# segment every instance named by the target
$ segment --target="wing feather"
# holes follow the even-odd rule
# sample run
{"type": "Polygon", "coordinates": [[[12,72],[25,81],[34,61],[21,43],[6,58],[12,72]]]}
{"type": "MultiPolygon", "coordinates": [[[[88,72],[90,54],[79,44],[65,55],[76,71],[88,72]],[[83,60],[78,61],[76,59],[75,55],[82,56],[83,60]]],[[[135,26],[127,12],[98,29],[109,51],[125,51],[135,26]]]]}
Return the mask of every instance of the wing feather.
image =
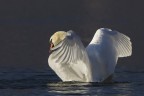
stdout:
{"type": "Polygon", "coordinates": [[[72,31],[68,31],[66,36],[64,40],[59,43],[61,43],[58,50],[52,52],[52,53],[49,57],[48,61],[50,66],[58,75],[63,81],[87,81],[87,82],[91,80],[91,77],[89,63],[90,65],[89,60],[86,51],[79,37],[72,31]],[[90,76],[86,76],[89,74],[90,76]]]}
{"type": "Polygon", "coordinates": [[[132,53],[132,44],[129,37],[121,33],[116,31],[112,31],[111,29],[103,28],[97,30],[92,40],[89,45],[88,45],[86,49],[90,60],[91,61],[91,65],[93,69],[92,68],[92,73],[94,73],[95,74],[94,79],[95,80],[103,81],[105,79],[114,72],[115,67],[117,63],[118,57],[126,57],[131,55],[132,53]],[[97,72],[97,76],[96,74],[97,72]]]}
{"type": "Polygon", "coordinates": [[[117,53],[118,57],[124,57],[131,56],[132,52],[132,44],[129,37],[121,33],[116,31],[112,31],[111,29],[103,28],[100,29],[96,31],[98,32],[96,32],[94,37],[90,44],[95,44],[104,45],[106,47],[110,45],[114,48],[115,48],[115,49],[117,53]],[[109,43],[110,44],[106,44],[106,43],[106,41],[110,41],[108,42],[107,43],[109,43]]]}

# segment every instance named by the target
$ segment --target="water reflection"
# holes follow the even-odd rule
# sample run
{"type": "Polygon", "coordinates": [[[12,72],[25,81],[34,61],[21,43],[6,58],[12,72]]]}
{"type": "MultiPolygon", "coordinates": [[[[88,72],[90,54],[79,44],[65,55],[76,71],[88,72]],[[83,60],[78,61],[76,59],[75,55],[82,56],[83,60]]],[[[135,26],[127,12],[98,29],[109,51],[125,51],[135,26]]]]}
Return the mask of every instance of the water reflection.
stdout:
{"type": "Polygon", "coordinates": [[[61,94],[65,95],[63,94],[68,95],[68,94],[71,95],[69,94],[74,95],[80,95],[88,93],[89,88],[88,87],[84,87],[86,84],[87,83],[83,84],[85,83],[71,82],[63,82],[65,83],[60,82],[58,83],[54,83],[48,84],[49,91],[47,92],[52,93],[57,93],[61,94]]]}
{"type": "Polygon", "coordinates": [[[125,82],[115,82],[110,84],[94,83],[82,83],[74,82],[70,82],[68,83],[58,83],[48,84],[49,87],[47,88],[49,88],[48,93],[55,93],[63,95],[95,95],[100,96],[98,95],[109,96],[113,96],[111,95],[118,96],[131,96],[132,88],[130,85],[131,85],[131,83],[125,82]]]}

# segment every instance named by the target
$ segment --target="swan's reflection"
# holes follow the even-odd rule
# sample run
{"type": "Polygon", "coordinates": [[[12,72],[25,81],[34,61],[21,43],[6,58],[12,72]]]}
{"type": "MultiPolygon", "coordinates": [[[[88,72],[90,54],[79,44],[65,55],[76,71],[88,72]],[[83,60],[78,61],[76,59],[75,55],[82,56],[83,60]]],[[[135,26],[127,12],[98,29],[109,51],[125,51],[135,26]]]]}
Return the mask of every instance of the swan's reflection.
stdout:
{"type": "Polygon", "coordinates": [[[60,82],[58,83],[48,84],[49,88],[48,86],[49,90],[47,91],[50,93],[68,94],[66,95],[70,94],[68,95],[77,95],[84,94],[82,95],[89,93],[89,91],[88,93],[89,87],[85,87],[87,84],[88,86],[88,83],[84,83],[72,82],[63,82],[65,83],[60,82]]]}
{"type": "Polygon", "coordinates": [[[132,96],[132,94],[131,94],[133,89],[132,88],[130,85],[132,84],[124,82],[122,83],[117,83],[119,82],[115,83],[108,84],[96,83],[81,83],[75,82],[75,83],[73,82],[69,83],[71,82],[67,83],[69,82],[65,83],[58,83],[48,84],[48,93],[53,94],[69,95],[91,95],[100,96],[98,95],[107,96],[132,96]]]}

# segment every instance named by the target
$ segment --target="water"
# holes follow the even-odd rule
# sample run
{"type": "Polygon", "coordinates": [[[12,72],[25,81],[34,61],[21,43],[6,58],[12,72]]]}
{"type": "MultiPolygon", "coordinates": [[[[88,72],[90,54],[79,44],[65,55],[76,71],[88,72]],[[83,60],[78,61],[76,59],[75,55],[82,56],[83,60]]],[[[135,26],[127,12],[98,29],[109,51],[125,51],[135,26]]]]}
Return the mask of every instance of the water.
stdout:
{"type": "Polygon", "coordinates": [[[90,95],[95,96],[143,96],[144,92],[144,73],[142,72],[116,72],[114,75],[114,82],[108,84],[96,83],[68,82],[61,82],[61,80],[51,71],[47,71],[49,72],[0,72],[0,96],[55,96],[53,95],[60,96],[73,96],[73,95],[77,96],[81,95],[88,96],[90,95]]]}

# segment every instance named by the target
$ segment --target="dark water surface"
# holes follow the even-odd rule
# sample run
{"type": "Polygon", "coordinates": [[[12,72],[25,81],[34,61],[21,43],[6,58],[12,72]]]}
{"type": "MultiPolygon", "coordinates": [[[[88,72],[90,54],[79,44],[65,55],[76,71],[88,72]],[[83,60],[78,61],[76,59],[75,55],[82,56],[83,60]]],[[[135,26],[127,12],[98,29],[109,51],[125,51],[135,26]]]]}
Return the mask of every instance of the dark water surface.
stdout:
{"type": "Polygon", "coordinates": [[[70,96],[76,95],[77,96],[81,95],[88,96],[90,95],[95,96],[143,96],[144,92],[144,73],[142,72],[116,72],[114,76],[114,82],[112,83],[106,84],[96,83],[92,83],[72,82],[61,82],[61,80],[51,71],[47,72],[1,72],[0,75],[0,96],[55,96],[53,95],[60,96],[64,95],[67,96],[67,95],[70,96]]]}

